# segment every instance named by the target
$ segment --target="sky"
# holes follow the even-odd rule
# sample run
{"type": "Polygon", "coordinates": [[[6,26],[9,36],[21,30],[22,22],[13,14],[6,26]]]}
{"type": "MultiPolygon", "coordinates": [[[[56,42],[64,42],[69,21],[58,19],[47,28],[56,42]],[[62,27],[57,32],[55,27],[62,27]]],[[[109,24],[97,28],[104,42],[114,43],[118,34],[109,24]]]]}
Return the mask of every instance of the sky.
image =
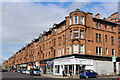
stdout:
{"type": "Polygon", "coordinates": [[[101,19],[105,17],[107,17],[114,13],[118,11],[118,2],[119,0],[98,0],[98,2],[97,2],[94,0],[81,0],[81,2],[77,0],[59,0],[56,2],[53,0],[52,1],[44,0],[44,2],[39,0],[5,0],[1,2],[0,3],[0,17],[1,15],[0,23],[2,27],[0,27],[0,37],[1,35],[0,44],[1,44],[0,48],[1,52],[0,61],[1,61],[0,64],[5,60],[9,58],[28,43],[29,43],[35,38],[39,37],[39,34],[43,32],[44,31],[46,31],[53,26],[54,23],[59,23],[64,20],[65,17],[69,15],[69,13],[73,11],[78,8],[82,11],[87,12],[93,13],[93,18],[95,14],[100,13],[101,15],[101,19]]]}

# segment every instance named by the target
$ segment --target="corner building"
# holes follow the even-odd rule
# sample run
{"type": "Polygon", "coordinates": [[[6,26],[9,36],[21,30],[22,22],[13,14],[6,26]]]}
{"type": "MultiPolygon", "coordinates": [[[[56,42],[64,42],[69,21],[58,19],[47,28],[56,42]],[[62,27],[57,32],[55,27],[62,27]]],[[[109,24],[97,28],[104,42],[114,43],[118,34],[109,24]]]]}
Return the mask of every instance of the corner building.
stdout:
{"type": "MultiPolygon", "coordinates": [[[[56,75],[62,75],[62,71],[64,70],[66,74],[69,74],[69,71],[72,70],[72,75],[76,75],[80,74],[80,70],[85,69],[91,69],[95,71],[100,75],[105,74],[109,75],[116,74],[120,74],[120,65],[119,61],[120,61],[119,57],[118,36],[118,23],[119,19],[115,19],[114,16],[118,15],[118,13],[113,13],[110,17],[102,19],[100,19],[100,14],[96,14],[94,18],[92,14],[93,13],[86,13],[77,9],[76,10],[70,13],[69,16],[65,17],[65,20],[64,20],[58,24],[54,24],[52,28],[49,28],[49,31],[41,33],[39,37],[39,38],[32,40],[32,42],[28,44],[17,52],[15,54],[12,60],[14,60],[9,67],[16,68],[16,67],[22,69],[38,68],[39,69],[44,73],[56,75]],[[112,57],[115,56],[117,61],[113,62],[112,61],[112,57]]],[[[10,63],[10,59],[5,62],[3,63],[6,64],[10,63]]]]}

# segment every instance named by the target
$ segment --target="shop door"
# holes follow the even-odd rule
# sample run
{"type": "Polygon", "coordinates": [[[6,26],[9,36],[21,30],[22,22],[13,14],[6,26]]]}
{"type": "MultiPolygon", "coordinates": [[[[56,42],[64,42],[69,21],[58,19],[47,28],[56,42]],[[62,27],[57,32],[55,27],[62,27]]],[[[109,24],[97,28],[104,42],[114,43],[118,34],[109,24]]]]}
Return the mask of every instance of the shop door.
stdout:
{"type": "Polygon", "coordinates": [[[79,75],[81,70],[81,66],[80,65],[76,65],[76,75],[79,75]]]}
{"type": "Polygon", "coordinates": [[[70,69],[72,72],[72,76],[74,73],[74,65],[69,65],[69,69],[68,67],[70,73],[70,69]]]}

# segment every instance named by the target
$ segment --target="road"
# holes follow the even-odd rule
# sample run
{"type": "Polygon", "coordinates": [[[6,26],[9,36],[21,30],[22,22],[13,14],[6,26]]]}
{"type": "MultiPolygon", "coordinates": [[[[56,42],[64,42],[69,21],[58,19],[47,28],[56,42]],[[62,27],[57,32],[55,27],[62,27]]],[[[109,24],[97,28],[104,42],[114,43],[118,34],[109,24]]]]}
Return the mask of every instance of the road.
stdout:
{"type": "MultiPolygon", "coordinates": [[[[14,72],[3,72],[2,75],[2,80],[85,80],[87,79],[78,79],[64,78],[54,78],[46,76],[32,76],[20,73],[14,72]]],[[[118,79],[116,78],[117,79],[113,78],[115,79],[106,77],[102,78],[104,77],[99,77],[97,78],[92,78],[86,80],[116,80],[118,79]]]]}

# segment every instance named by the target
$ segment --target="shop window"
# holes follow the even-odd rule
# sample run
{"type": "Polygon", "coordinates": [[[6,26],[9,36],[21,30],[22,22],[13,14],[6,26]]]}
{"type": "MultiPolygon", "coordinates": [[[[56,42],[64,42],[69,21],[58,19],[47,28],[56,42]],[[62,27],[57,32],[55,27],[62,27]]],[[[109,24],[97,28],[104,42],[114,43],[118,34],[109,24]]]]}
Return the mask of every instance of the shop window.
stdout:
{"type": "Polygon", "coordinates": [[[112,49],[112,56],[115,56],[115,51],[116,50],[112,49]]]}
{"type": "Polygon", "coordinates": [[[74,24],[78,24],[78,16],[74,16],[74,24]]]}
{"type": "Polygon", "coordinates": [[[84,54],[84,45],[82,43],[80,46],[80,54],[84,54]]]}
{"type": "Polygon", "coordinates": [[[84,39],[84,30],[80,30],[80,38],[83,39],[84,39]]]}
{"type": "Polygon", "coordinates": [[[74,44],[73,47],[73,53],[78,53],[78,44],[74,44]]]}
{"type": "Polygon", "coordinates": [[[56,66],[55,67],[55,73],[59,73],[59,65],[58,65],[56,66]]]}
{"type": "Polygon", "coordinates": [[[84,22],[84,16],[80,16],[80,21],[81,25],[84,25],[85,20],[84,22]]]}
{"type": "Polygon", "coordinates": [[[74,38],[78,38],[78,30],[74,30],[74,38]]]}

